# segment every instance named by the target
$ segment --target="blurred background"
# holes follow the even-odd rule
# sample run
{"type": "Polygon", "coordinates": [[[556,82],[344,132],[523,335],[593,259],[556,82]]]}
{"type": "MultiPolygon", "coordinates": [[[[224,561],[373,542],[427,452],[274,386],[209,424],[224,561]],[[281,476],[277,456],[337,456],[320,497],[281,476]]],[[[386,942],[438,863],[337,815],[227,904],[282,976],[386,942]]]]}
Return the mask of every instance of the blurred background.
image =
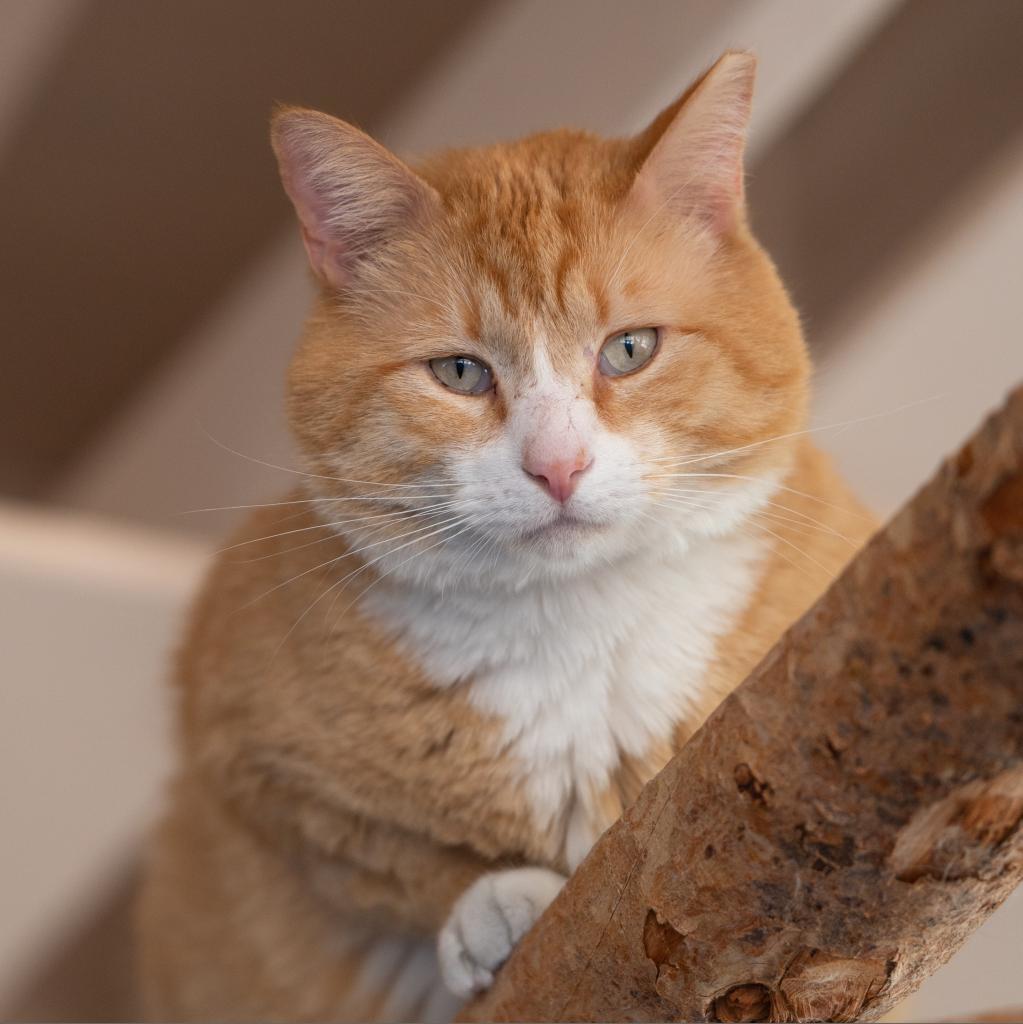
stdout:
{"type": "MultiPolygon", "coordinates": [[[[132,1013],[122,985],[130,958],[125,894],[170,761],[166,669],[184,606],[219,538],[243,510],[190,511],[265,502],[288,486],[292,457],[281,411],[283,372],[310,296],[305,261],[267,144],[267,114],[275,99],[320,107],[359,124],[403,155],[568,124],[610,134],[636,131],[726,47],[754,48],[761,62],[748,164],[754,226],[779,263],[802,311],[819,371],[814,426],[856,488],[881,516],[899,506],[1023,373],[1023,62],[1023,4],[1017,0],[487,0],[163,0],[0,0],[0,822],[0,1017],[112,1019],[132,1013]]],[[[1019,893],[905,1009],[903,1019],[932,1019],[1023,1002],[1020,972],[1023,897],[1019,893]]]]}

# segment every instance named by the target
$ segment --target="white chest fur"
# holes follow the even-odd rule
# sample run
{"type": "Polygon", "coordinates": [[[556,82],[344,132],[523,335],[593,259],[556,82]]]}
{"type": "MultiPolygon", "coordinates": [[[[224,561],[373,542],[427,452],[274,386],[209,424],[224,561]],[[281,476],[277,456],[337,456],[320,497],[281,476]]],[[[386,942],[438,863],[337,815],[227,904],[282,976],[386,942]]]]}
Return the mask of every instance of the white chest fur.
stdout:
{"type": "Polygon", "coordinates": [[[651,745],[666,740],[697,700],[718,640],[733,625],[752,594],[761,544],[748,535],[701,540],[683,553],[650,552],[613,567],[604,567],[579,578],[512,591],[438,594],[408,589],[374,590],[367,597],[367,610],[385,622],[438,686],[467,685],[470,700],[481,710],[502,720],[508,745],[521,764],[524,791],[537,827],[564,842],[569,865],[574,867],[597,837],[587,800],[605,788],[623,753],[641,758],[651,745]]]}

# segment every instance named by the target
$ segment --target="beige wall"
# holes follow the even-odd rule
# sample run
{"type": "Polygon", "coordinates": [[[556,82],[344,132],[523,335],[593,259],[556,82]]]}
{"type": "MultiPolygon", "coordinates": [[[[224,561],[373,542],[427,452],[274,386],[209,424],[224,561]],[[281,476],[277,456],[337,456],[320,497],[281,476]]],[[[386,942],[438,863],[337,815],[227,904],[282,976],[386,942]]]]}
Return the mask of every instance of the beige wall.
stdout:
{"type": "Polygon", "coordinates": [[[3,816],[3,869],[0,881],[0,1008],[17,984],[80,917],[90,912],[110,881],[135,854],[140,837],[152,815],[169,761],[167,666],[185,601],[199,578],[206,551],[190,539],[50,512],[0,504],[0,618],[3,650],[0,683],[0,802],[3,816]]]}
{"type": "Polygon", "coordinates": [[[840,329],[837,342],[817,366],[814,425],[824,426],[871,417],[865,421],[819,432],[820,443],[830,450],[859,493],[881,513],[888,515],[918,487],[930,473],[1023,376],[1023,308],[1019,302],[1020,249],[1023,238],[1023,146],[1013,148],[917,242],[906,258],[871,295],[864,295],[862,306],[840,329]]]}

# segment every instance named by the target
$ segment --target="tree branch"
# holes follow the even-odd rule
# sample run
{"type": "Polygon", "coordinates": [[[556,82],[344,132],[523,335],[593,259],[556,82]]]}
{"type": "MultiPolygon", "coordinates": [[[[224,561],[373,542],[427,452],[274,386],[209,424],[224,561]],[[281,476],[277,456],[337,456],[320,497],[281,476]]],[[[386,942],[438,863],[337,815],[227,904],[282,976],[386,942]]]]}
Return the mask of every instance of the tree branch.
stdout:
{"type": "Polygon", "coordinates": [[[559,897],[515,952],[491,990],[464,1011],[464,1020],[600,1021],[872,1020],[887,1011],[946,960],[1017,884],[1023,871],[1023,415],[1023,387],[872,541],[645,790],[634,807],[602,838],[559,897]]]}

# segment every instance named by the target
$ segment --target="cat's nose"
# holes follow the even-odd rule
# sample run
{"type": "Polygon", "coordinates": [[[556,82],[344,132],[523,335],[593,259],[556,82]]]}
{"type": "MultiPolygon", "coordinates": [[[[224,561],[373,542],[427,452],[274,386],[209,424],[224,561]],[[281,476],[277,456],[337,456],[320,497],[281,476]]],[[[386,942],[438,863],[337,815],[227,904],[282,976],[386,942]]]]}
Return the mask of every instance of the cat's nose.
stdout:
{"type": "Polygon", "coordinates": [[[593,456],[589,452],[579,451],[575,456],[567,458],[538,457],[527,453],[523,459],[522,467],[525,473],[538,483],[557,501],[563,504],[572,496],[583,474],[589,469],[593,462],[593,456]]]}

